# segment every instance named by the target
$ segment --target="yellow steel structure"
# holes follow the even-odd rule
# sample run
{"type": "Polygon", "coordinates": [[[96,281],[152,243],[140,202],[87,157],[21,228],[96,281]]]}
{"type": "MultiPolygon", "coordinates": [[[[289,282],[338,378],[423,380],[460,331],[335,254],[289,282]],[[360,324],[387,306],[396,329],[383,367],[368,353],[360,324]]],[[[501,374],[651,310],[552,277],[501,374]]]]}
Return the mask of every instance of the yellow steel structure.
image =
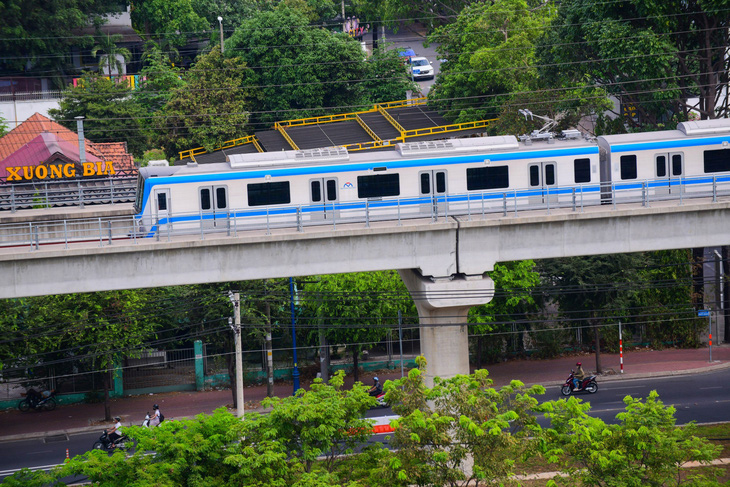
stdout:
{"type": "MultiPolygon", "coordinates": [[[[332,115],[289,120],[275,123],[274,129],[280,132],[292,149],[299,150],[299,148],[287,132],[287,128],[311,125],[355,120],[374,140],[366,142],[343,145],[349,151],[357,151],[387,147],[391,147],[400,142],[404,142],[407,138],[481,128],[485,128],[498,119],[493,119],[412,130],[406,130],[386,111],[389,109],[424,105],[428,102],[426,97],[377,104],[371,109],[363,111],[332,115]],[[400,133],[399,137],[388,140],[381,140],[360,117],[361,114],[378,112],[390,122],[400,133]]],[[[264,152],[255,135],[251,135],[225,142],[213,151],[225,149],[249,143],[253,143],[258,152],[264,152]]],[[[200,147],[179,152],[180,160],[189,157],[195,162],[194,156],[206,153],[205,148],[200,147]]]]}

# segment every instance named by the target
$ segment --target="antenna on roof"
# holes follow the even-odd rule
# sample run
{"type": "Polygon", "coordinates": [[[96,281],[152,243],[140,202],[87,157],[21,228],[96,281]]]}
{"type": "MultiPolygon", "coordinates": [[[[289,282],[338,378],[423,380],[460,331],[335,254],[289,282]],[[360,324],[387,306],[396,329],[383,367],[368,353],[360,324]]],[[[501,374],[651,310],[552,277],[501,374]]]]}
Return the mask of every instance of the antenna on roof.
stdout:
{"type": "Polygon", "coordinates": [[[526,120],[532,120],[536,118],[543,120],[546,122],[540,130],[534,130],[528,135],[523,135],[519,136],[519,139],[524,142],[529,142],[533,140],[548,140],[548,142],[554,141],[553,140],[555,133],[549,131],[557,125],[557,121],[548,117],[533,114],[529,109],[519,109],[518,113],[524,116],[526,120]]]}

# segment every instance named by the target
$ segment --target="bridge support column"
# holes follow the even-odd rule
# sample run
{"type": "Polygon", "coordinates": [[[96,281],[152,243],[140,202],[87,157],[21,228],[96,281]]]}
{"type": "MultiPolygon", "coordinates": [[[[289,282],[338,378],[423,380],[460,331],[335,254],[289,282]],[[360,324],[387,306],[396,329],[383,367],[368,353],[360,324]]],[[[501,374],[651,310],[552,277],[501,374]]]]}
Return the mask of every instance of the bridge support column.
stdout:
{"type": "Polygon", "coordinates": [[[468,276],[459,274],[444,278],[425,278],[417,271],[409,269],[398,271],[414,300],[419,314],[421,353],[427,359],[426,383],[428,387],[433,387],[433,377],[449,378],[459,374],[470,374],[469,357],[467,315],[470,308],[477,305],[489,303],[494,295],[494,283],[487,275],[468,276]]]}

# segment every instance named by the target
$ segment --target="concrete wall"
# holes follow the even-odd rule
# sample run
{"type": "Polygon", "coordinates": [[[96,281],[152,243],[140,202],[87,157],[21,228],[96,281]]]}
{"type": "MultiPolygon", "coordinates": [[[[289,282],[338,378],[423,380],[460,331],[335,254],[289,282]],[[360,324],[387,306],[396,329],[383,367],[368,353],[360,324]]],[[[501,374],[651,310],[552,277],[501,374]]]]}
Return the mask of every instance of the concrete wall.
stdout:
{"type": "Polygon", "coordinates": [[[50,98],[48,99],[26,100],[4,101],[0,103],[0,117],[4,118],[7,122],[8,128],[11,130],[37,112],[49,118],[48,110],[52,108],[59,109],[59,98],[50,98]]]}

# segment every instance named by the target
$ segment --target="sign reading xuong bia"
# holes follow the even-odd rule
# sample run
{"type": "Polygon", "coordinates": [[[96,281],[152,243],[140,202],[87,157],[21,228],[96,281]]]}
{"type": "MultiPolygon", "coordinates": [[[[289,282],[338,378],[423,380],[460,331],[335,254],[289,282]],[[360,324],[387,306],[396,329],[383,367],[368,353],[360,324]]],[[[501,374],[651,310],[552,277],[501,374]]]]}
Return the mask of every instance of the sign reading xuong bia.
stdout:
{"type": "MultiPolygon", "coordinates": [[[[47,165],[6,167],[8,181],[18,181],[38,179],[39,180],[50,179],[73,178],[77,176],[77,171],[76,164],[72,163],[62,164],[47,165]]],[[[85,162],[81,164],[82,172],[83,177],[113,175],[117,173],[115,172],[112,161],[103,162],[99,161],[97,162],[85,162]]]]}

